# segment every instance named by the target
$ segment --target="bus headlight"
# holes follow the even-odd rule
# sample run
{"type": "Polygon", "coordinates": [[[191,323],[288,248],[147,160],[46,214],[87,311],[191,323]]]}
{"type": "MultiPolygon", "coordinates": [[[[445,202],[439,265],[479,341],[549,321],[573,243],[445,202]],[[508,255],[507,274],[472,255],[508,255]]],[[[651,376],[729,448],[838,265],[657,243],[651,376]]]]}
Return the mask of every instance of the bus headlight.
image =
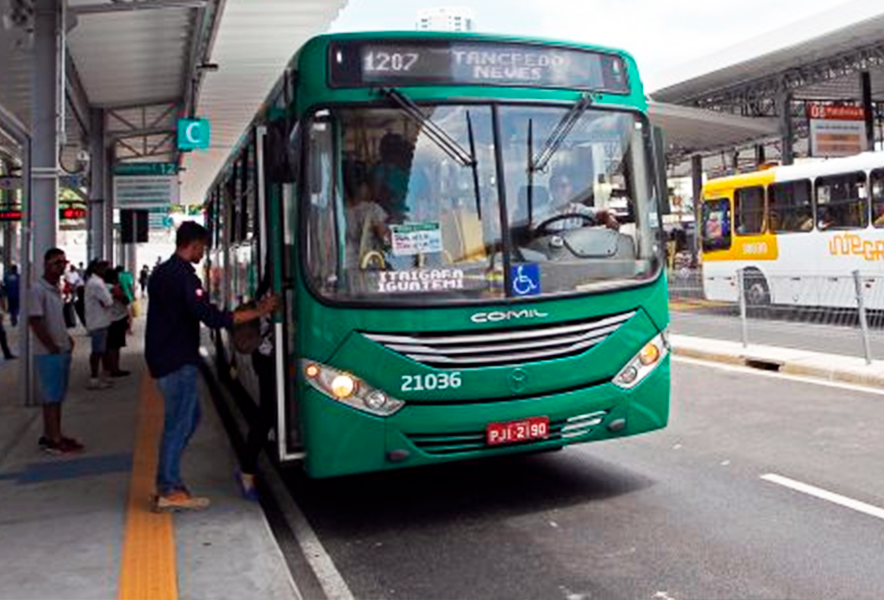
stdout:
{"type": "Polygon", "coordinates": [[[332,392],[337,399],[342,400],[351,396],[357,388],[356,381],[350,376],[346,374],[336,375],[332,381],[331,386],[332,392]]]}
{"type": "Polygon", "coordinates": [[[341,403],[361,411],[380,416],[388,416],[393,414],[404,406],[404,402],[390,397],[382,391],[374,388],[353,375],[313,361],[305,360],[301,362],[305,380],[315,389],[327,396],[341,403]]]}
{"type": "Polygon", "coordinates": [[[630,389],[636,386],[651,373],[669,352],[668,336],[666,331],[655,337],[640,350],[614,378],[612,382],[617,386],[623,389],[630,389]]]}

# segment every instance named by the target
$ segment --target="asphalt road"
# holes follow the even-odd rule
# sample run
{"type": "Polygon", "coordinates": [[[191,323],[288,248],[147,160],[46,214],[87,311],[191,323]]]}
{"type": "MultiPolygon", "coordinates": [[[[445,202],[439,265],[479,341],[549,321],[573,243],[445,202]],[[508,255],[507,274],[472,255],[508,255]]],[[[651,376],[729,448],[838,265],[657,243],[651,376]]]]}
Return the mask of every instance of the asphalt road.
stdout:
{"type": "Polygon", "coordinates": [[[356,598],[427,599],[735,599],[871,599],[884,597],[884,520],[762,479],[762,475],[774,473],[884,508],[884,396],[786,379],[773,375],[725,370],[681,361],[674,365],[672,422],[666,430],[634,438],[570,448],[558,453],[448,465],[438,468],[316,481],[289,474],[289,489],[356,598]]]}

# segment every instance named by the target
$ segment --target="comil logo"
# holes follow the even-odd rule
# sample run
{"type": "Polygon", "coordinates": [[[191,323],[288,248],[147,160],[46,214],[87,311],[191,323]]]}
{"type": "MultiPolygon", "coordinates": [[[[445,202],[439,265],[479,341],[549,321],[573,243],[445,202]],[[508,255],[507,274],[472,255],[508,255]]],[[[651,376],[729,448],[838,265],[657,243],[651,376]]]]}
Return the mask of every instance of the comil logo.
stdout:
{"type": "Polygon", "coordinates": [[[549,313],[544,313],[534,309],[522,309],[524,310],[497,311],[478,313],[472,315],[471,320],[475,323],[483,323],[507,321],[521,319],[540,318],[547,317],[549,313]]]}

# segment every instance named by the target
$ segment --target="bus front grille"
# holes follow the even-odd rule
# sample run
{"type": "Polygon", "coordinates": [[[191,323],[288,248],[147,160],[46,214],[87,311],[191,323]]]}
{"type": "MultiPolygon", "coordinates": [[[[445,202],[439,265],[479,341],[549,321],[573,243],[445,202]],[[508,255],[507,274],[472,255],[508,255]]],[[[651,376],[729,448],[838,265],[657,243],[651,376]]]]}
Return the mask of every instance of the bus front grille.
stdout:
{"type": "MultiPolygon", "coordinates": [[[[406,434],[408,438],[414,445],[427,454],[435,456],[445,456],[468,452],[506,448],[513,445],[489,446],[486,442],[486,431],[455,433],[425,434],[414,433],[406,434]]],[[[602,423],[608,411],[599,411],[565,419],[561,419],[550,422],[549,434],[547,438],[520,443],[514,445],[528,445],[552,442],[564,442],[590,434],[602,423]]]]}
{"type": "Polygon", "coordinates": [[[385,334],[363,333],[366,338],[422,364],[437,368],[475,368],[516,364],[561,358],[578,355],[601,343],[634,315],[634,311],[598,319],[561,323],[550,326],[497,330],[479,333],[475,332],[436,334],[385,334]]]}

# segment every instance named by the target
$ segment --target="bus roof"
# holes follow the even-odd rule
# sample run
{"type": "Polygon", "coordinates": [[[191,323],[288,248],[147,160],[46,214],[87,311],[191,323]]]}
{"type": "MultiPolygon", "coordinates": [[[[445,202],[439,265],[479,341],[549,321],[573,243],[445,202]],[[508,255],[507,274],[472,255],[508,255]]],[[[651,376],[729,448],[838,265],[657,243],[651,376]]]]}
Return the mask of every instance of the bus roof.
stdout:
{"type": "Polygon", "coordinates": [[[727,189],[757,185],[763,185],[774,182],[791,181],[806,179],[812,180],[818,177],[836,174],[871,170],[884,168],[884,152],[866,152],[852,156],[810,161],[795,165],[785,166],[776,166],[751,172],[713,179],[706,182],[703,189],[705,194],[715,193],[727,189]]]}
{"type": "Polygon", "coordinates": [[[802,179],[812,179],[822,176],[860,171],[868,171],[878,168],[884,168],[884,152],[866,152],[857,155],[810,162],[776,168],[776,181],[792,181],[802,179]]]}

